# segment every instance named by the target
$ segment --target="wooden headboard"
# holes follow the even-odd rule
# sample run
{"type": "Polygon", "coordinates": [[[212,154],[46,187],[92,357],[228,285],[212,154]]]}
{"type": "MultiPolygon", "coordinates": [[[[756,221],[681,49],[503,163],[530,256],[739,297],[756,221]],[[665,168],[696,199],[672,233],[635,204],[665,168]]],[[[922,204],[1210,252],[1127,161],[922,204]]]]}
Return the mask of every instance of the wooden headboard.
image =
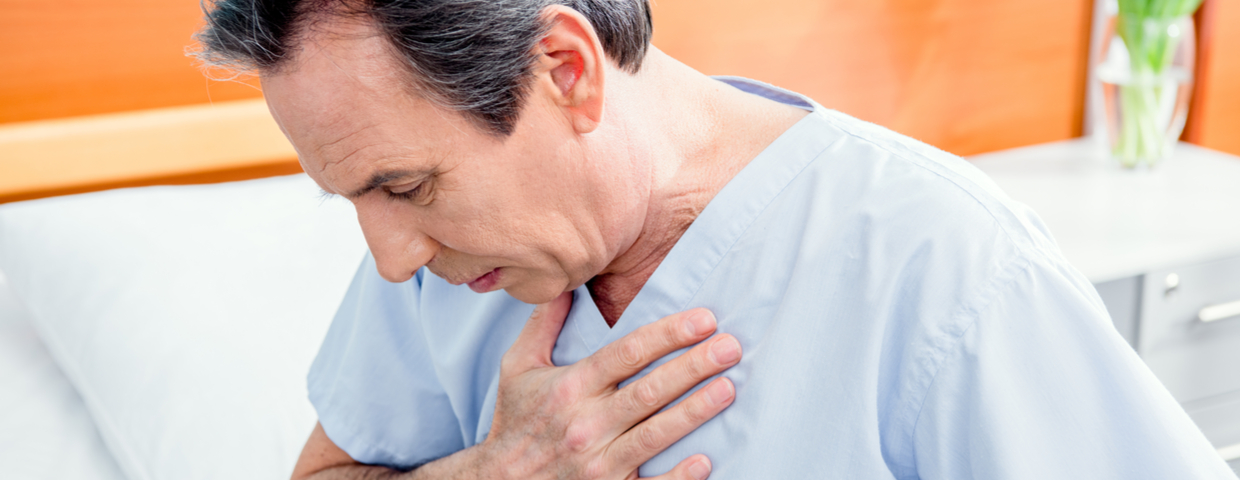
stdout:
{"type": "Polygon", "coordinates": [[[209,183],[256,178],[301,172],[295,153],[269,114],[264,101],[255,99],[62,119],[15,123],[0,126],[0,203],[74,193],[143,185],[209,183]]]}
{"type": "MultiPolygon", "coordinates": [[[[826,106],[872,121],[961,155],[1075,137],[1081,130],[1091,0],[932,0],[910,1],[860,0],[654,0],[655,45],[705,73],[749,76],[808,94],[826,106]]],[[[232,180],[299,171],[293,152],[267,114],[252,83],[208,81],[184,53],[202,18],[198,0],[0,0],[0,147],[0,202],[123,186],[232,180]]],[[[1237,32],[1208,21],[1203,21],[1203,81],[1197,97],[1223,100],[1194,108],[1187,139],[1239,153],[1240,44],[1237,32]]],[[[1203,15],[1240,16],[1240,0],[1207,0],[1203,15]]]]}

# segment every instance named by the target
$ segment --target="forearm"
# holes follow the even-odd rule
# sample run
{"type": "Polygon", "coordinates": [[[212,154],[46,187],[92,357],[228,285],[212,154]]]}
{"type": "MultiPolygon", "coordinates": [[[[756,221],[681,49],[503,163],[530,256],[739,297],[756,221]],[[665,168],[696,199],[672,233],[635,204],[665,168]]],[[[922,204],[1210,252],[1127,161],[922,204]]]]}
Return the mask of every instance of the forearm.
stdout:
{"type": "MultiPolygon", "coordinates": [[[[727,333],[705,342],[715,332],[716,322],[709,310],[695,309],[669,316],[643,327],[604,347],[586,359],[567,366],[555,366],[550,357],[571,305],[572,294],[564,293],[553,302],[536,307],[517,340],[501,360],[500,376],[492,425],[486,441],[407,472],[361,465],[329,438],[321,423],[313,430],[293,475],[293,480],[372,479],[415,480],[476,480],[596,478],[636,478],[639,467],[730,405],[735,396],[735,388],[727,378],[717,378],[672,407],[659,411],[689,390],[741,361],[740,343],[727,333]],[[693,344],[697,345],[624,388],[618,386],[661,357],[693,344]]],[[[673,469],[655,479],[704,480],[712,468],[709,459],[699,453],[683,460],[673,469]]]]}
{"type": "Polygon", "coordinates": [[[300,480],[392,480],[413,478],[414,471],[404,472],[385,467],[364,465],[346,465],[322,470],[300,480]]]}
{"type": "Polygon", "coordinates": [[[403,471],[385,467],[357,464],[336,466],[322,470],[298,480],[480,480],[493,477],[482,474],[482,465],[479,447],[473,447],[427,463],[409,471],[403,471]]]}

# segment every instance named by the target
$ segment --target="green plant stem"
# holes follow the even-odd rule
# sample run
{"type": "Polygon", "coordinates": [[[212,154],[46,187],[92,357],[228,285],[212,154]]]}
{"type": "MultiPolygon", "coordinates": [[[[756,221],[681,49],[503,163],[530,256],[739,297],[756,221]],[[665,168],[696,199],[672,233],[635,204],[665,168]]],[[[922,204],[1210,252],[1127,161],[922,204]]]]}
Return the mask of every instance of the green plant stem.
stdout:
{"type": "Polygon", "coordinates": [[[1192,13],[1200,4],[1202,0],[1118,0],[1119,10],[1117,30],[1128,51],[1130,66],[1130,75],[1127,84],[1120,85],[1119,105],[1122,122],[1112,152],[1125,166],[1133,166],[1141,162],[1153,163],[1167,155],[1171,142],[1166,137],[1165,126],[1160,126],[1160,109],[1164,95],[1178,95],[1178,84],[1174,81],[1167,81],[1165,75],[1172,62],[1182,36],[1189,33],[1178,30],[1181,17],[1192,13]]]}

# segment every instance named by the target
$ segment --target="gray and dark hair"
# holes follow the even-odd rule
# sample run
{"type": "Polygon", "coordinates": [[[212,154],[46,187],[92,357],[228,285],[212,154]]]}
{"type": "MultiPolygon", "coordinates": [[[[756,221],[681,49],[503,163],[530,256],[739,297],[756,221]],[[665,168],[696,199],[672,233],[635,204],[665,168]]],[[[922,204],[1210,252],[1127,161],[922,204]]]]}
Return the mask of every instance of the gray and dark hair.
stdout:
{"type": "Polygon", "coordinates": [[[559,3],[574,9],[590,20],[606,54],[624,71],[636,74],[646,53],[653,30],[648,0],[204,0],[206,26],[195,36],[202,48],[196,55],[205,65],[264,75],[278,72],[292,55],[301,36],[312,22],[330,16],[358,16],[372,22],[401,57],[419,91],[434,102],[462,112],[489,133],[501,136],[511,135],[523,104],[536,57],[536,45],[549,27],[540,14],[545,7],[559,3]]]}

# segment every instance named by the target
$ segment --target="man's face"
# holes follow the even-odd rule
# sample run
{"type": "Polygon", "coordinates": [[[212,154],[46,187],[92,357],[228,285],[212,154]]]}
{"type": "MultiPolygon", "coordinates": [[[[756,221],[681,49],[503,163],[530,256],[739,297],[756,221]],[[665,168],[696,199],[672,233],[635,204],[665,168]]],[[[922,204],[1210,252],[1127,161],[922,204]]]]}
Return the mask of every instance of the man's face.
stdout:
{"type": "Polygon", "coordinates": [[[606,185],[616,182],[595,162],[588,162],[578,135],[544,91],[534,88],[513,134],[505,139],[484,133],[461,114],[436,105],[411,92],[406,74],[396,67],[390,48],[365,26],[341,26],[332,33],[311,34],[287,70],[262,78],[264,93],[272,113],[297,150],[304,170],[327,192],[342,195],[354,203],[367,242],[385,279],[395,282],[406,281],[423,265],[452,284],[467,283],[477,292],[504,289],[520,300],[539,304],[583,283],[606,266],[619,248],[612,212],[632,206],[631,197],[619,198],[606,185]]]}

